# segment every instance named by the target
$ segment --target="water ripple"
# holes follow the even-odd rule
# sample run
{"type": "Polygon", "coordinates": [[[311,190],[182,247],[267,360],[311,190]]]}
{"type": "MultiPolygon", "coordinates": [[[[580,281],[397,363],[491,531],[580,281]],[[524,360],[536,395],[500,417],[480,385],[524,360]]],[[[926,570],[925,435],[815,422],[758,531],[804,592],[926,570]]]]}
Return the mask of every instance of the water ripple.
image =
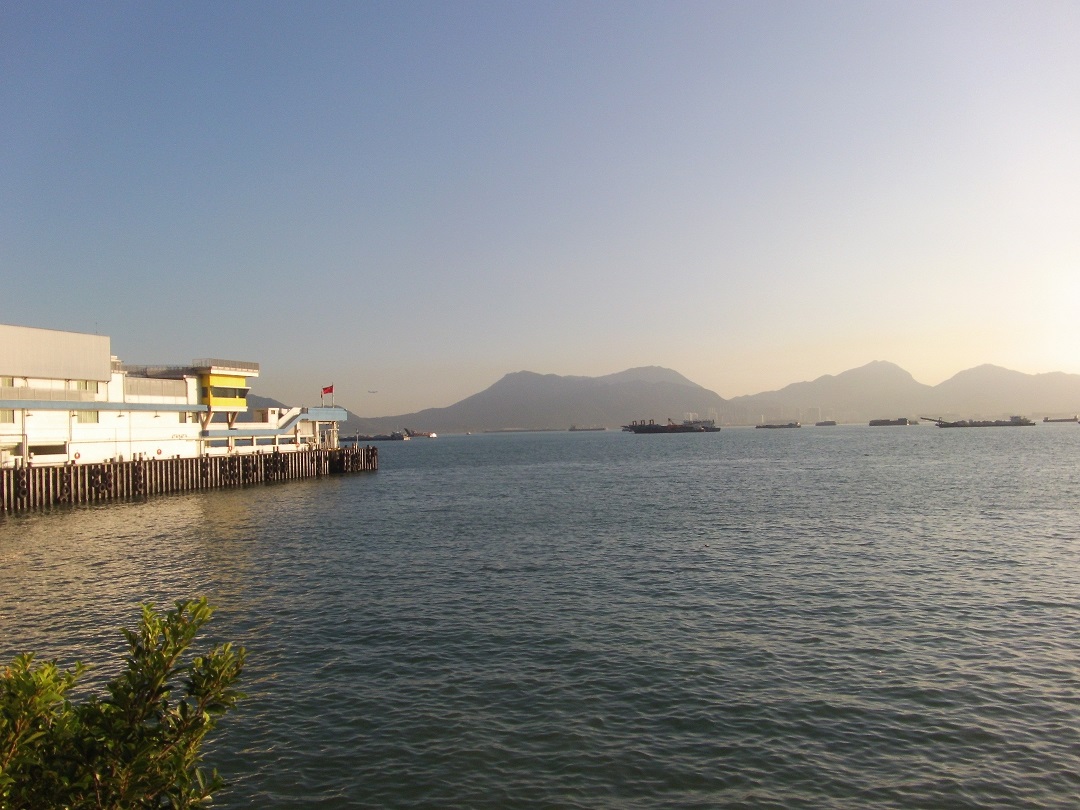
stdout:
{"type": "Polygon", "coordinates": [[[893,432],[841,428],[827,432],[730,431],[658,442],[611,434],[456,437],[387,448],[378,474],[6,519],[0,529],[0,653],[34,649],[66,661],[116,652],[115,626],[132,621],[136,604],[206,592],[220,608],[213,637],[237,639],[251,648],[246,700],[209,753],[231,784],[219,807],[681,807],[1073,807],[1080,788],[1080,561],[1074,511],[1064,496],[1076,490],[1077,437],[1040,429],[954,437],[927,428],[893,432]]]}

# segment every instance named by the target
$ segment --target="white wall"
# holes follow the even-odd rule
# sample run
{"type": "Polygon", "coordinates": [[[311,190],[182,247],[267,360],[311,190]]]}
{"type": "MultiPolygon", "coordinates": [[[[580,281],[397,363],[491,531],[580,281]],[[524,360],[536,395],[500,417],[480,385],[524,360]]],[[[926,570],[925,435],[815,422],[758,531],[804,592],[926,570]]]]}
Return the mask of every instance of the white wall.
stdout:
{"type": "Polygon", "coordinates": [[[103,336],[0,324],[0,376],[32,377],[59,380],[95,380],[104,382],[110,379],[111,367],[110,338],[103,336]]]}

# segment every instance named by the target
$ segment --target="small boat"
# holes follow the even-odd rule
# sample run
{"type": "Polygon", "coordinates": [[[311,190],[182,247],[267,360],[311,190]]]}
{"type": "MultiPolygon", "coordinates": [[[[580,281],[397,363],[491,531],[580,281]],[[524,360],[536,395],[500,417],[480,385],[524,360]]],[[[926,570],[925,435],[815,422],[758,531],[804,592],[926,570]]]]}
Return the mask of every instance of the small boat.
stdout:
{"type": "Polygon", "coordinates": [[[834,420],[825,420],[823,421],[819,421],[815,423],[815,426],[836,426],[837,422],[834,420]]]}
{"type": "Polygon", "coordinates": [[[755,428],[760,429],[777,429],[800,428],[802,423],[798,422],[790,422],[783,424],[772,423],[766,424],[761,424],[755,425],[755,428]]]}
{"type": "Polygon", "coordinates": [[[874,419],[869,421],[869,426],[906,426],[914,423],[907,418],[902,417],[895,419],[874,419]]]}
{"type": "Polygon", "coordinates": [[[1045,423],[1067,423],[1076,422],[1080,421],[1079,417],[1075,415],[1074,416],[1065,418],[1056,418],[1044,417],[1042,421],[1045,423]]]}

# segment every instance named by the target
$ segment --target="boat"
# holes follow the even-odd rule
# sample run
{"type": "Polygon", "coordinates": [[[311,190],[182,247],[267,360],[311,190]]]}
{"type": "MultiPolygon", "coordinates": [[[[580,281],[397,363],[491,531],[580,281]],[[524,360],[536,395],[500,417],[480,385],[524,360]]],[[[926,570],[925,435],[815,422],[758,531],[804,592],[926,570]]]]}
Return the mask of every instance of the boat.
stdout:
{"type": "Polygon", "coordinates": [[[402,432],[396,431],[388,434],[366,435],[359,435],[356,441],[405,441],[410,440],[410,436],[402,432]]]}
{"type": "Polygon", "coordinates": [[[711,419],[699,419],[693,418],[684,420],[681,427],[684,428],[684,432],[718,432],[721,428],[715,424],[715,420],[711,419]]]}
{"type": "Polygon", "coordinates": [[[825,420],[823,421],[819,421],[815,423],[815,426],[836,426],[837,422],[834,420],[825,420]]]}
{"type": "Polygon", "coordinates": [[[905,417],[894,419],[874,419],[869,421],[869,426],[906,426],[915,423],[905,417]]]}
{"type": "Polygon", "coordinates": [[[576,425],[571,425],[569,429],[570,432],[602,431],[606,431],[608,429],[602,426],[586,427],[580,427],[576,425]]]}
{"type": "Polygon", "coordinates": [[[1065,418],[1056,418],[1044,417],[1042,421],[1045,423],[1071,423],[1080,421],[1079,417],[1075,415],[1074,416],[1065,418]]]}
{"type": "Polygon", "coordinates": [[[437,438],[437,434],[434,432],[429,432],[417,431],[406,428],[404,430],[405,435],[411,438],[437,438]]]}
{"type": "Polygon", "coordinates": [[[689,419],[685,420],[681,423],[676,423],[669,418],[667,423],[658,423],[653,420],[643,421],[634,421],[622,427],[623,431],[639,434],[686,433],[718,432],[721,428],[715,425],[715,420],[689,419]]]}
{"type": "Polygon", "coordinates": [[[798,428],[802,427],[800,422],[790,422],[783,424],[772,423],[755,425],[755,428],[760,429],[777,429],[798,428]]]}
{"type": "Polygon", "coordinates": [[[1024,417],[1018,416],[1013,416],[1006,420],[970,420],[948,421],[941,418],[919,417],[923,420],[934,422],[938,427],[945,428],[988,427],[1023,426],[1031,426],[1036,423],[1024,417]]]}

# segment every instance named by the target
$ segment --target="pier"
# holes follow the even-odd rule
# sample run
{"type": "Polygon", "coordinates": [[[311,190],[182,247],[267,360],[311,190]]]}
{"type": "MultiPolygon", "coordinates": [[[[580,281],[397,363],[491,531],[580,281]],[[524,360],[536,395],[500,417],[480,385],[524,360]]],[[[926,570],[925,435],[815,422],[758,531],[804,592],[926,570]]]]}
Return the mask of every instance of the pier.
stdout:
{"type": "Polygon", "coordinates": [[[73,462],[61,465],[24,465],[0,469],[0,515],[45,509],[60,504],[90,504],[121,500],[143,499],[159,494],[241,487],[336,474],[378,471],[378,450],[371,446],[223,455],[181,458],[148,457],[131,460],[81,464],[73,462]]]}

